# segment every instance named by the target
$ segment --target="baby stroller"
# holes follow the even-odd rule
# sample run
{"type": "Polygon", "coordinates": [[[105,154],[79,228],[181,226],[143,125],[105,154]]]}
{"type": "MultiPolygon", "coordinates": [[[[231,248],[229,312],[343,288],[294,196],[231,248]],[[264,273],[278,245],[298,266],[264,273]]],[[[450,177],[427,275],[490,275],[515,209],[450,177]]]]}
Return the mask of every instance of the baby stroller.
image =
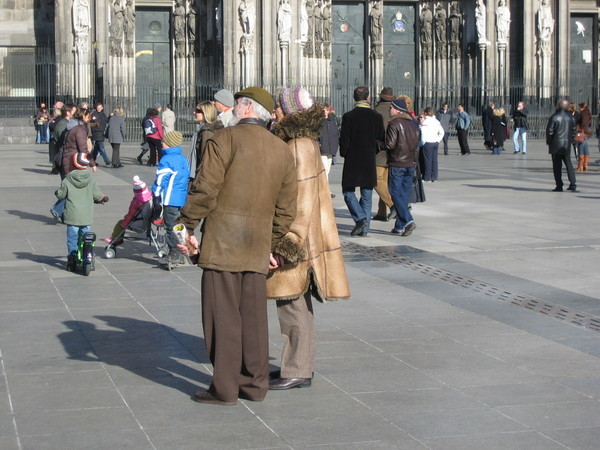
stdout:
{"type": "Polygon", "coordinates": [[[140,209],[134,218],[127,227],[120,233],[105,247],[104,256],[108,260],[116,257],[116,247],[122,243],[125,237],[126,231],[130,231],[139,234],[145,234],[148,240],[148,243],[154,247],[159,258],[163,258],[168,254],[168,250],[165,244],[164,227],[162,220],[153,220],[154,212],[152,201],[147,201],[140,209]]]}

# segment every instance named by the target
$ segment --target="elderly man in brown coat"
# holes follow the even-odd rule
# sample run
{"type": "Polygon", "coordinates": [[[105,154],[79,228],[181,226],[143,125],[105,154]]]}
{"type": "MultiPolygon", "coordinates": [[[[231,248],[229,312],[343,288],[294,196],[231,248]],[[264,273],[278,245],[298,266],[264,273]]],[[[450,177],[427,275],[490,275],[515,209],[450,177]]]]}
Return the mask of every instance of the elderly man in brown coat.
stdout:
{"type": "MultiPolygon", "coordinates": [[[[181,213],[179,222],[184,224],[190,237],[187,248],[199,249],[199,265],[203,268],[202,281],[202,316],[205,341],[214,370],[210,389],[196,392],[192,399],[198,402],[233,406],[239,398],[257,401],[263,400],[268,390],[268,336],[266,290],[266,276],[269,269],[277,266],[277,261],[273,254],[282,237],[287,233],[296,214],[297,185],[294,158],[283,141],[273,135],[265,128],[274,107],[272,96],[262,88],[251,87],[235,94],[236,104],[234,111],[237,125],[218,131],[206,144],[202,163],[181,213]],[[200,246],[193,232],[203,218],[202,238],[200,246]]],[[[294,258],[278,248],[278,252],[289,259],[294,258]]],[[[180,250],[185,252],[186,246],[179,246],[180,250]]]]}
{"type": "Polygon", "coordinates": [[[267,278],[267,298],[277,300],[277,311],[284,342],[281,360],[281,369],[272,373],[270,389],[281,390],[311,386],[315,363],[315,340],[313,307],[311,301],[311,292],[320,302],[349,298],[350,292],[330,194],[330,190],[317,141],[323,122],[322,105],[314,105],[309,93],[303,88],[281,90],[279,103],[285,116],[276,125],[273,131],[285,141],[295,160],[298,183],[297,215],[282,243],[290,243],[284,247],[292,249],[298,245],[304,254],[296,264],[286,264],[270,272],[267,278]]]}

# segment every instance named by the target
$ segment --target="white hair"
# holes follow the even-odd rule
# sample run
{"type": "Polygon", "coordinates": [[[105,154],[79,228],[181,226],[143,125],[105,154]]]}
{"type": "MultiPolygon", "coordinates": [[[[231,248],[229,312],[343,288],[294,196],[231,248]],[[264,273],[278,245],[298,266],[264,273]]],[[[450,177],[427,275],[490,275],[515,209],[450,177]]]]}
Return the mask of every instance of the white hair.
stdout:
{"type": "Polygon", "coordinates": [[[241,100],[244,105],[252,104],[255,115],[260,119],[268,123],[271,119],[271,113],[263,106],[259,103],[250,98],[246,97],[241,97],[241,100]]]}

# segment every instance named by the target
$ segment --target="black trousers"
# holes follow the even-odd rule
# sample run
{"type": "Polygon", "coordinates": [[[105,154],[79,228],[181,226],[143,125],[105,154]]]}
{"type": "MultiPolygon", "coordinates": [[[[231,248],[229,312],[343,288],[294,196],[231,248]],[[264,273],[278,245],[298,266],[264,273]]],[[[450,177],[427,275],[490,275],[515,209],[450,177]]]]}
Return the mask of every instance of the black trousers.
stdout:
{"type": "Polygon", "coordinates": [[[461,129],[457,129],[457,136],[459,145],[461,150],[461,154],[469,154],[470,150],[468,142],[468,130],[461,129]]]}
{"type": "Polygon", "coordinates": [[[552,161],[554,177],[557,189],[563,187],[562,174],[562,166],[564,162],[564,166],[565,165],[570,186],[576,187],[576,182],[575,173],[573,167],[570,156],[570,149],[564,152],[564,154],[552,154],[552,161]]]}

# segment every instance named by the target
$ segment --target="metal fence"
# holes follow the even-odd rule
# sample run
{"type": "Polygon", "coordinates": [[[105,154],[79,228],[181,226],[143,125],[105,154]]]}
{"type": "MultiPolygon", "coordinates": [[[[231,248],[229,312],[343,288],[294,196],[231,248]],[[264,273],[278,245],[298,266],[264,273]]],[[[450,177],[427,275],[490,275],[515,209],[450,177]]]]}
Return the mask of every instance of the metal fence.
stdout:
{"type": "MultiPolygon", "coordinates": [[[[565,86],[554,86],[549,90],[543,87],[513,83],[506,87],[496,86],[481,86],[465,77],[465,85],[458,87],[443,84],[425,85],[415,81],[409,84],[405,79],[388,79],[385,84],[393,87],[396,95],[404,94],[414,99],[414,110],[420,111],[429,106],[436,109],[446,101],[454,108],[462,102],[474,120],[472,132],[479,133],[481,129],[479,116],[486,103],[492,99],[509,113],[518,101],[524,100],[529,106],[530,137],[543,137],[547,118],[553,111],[559,93],[569,92],[565,86]],[[547,95],[541,98],[538,94],[543,91],[547,95]]],[[[56,66],[53,47],[0,47],[0,118],[7,117],[20,118],[32,116],[38,103],[43,101],[50,105],[56,100],[74,101],[74,94],[56,96],[56,66]]],[[[198,101],[211,99],[215,91],[224,87],[236,92],[241,86],[225,86],[219,82],[206,82],[206,80],[219,80],[223,78],[220,71],[206,72],[207,67],[193,86],[177,87],[170,85],[142,86],[129,85],[117,86],[97,85],[97,93],[86,100],[90,103],[101,101],[105,104],[105,109],[108,114],[116,107],[123,107],[126,111],[130,140],[141,139],[140,119],[145,115],[146,109],[157,102],[171,104],[178,118],[177,127],[185,134],[191,135],[195,127],[192,121],[192,112],[198,101]]],[[[316,101],[332,104],[339,116],[353,107],[353,91],[356,86],[344,84],[332,79],[330,83],[305,86],[312,94],[316,101]]],[[[575,102],[586,101],[594,114],[597,107],[597,80],[580,80],[572,98],[575,102]]],[[[366,79],[363,71],[355,74],[347,74],[342,79],[357,82],[366,79]]],[[[522,80],[524,75],[515,71],[507,78],[511,80],[522,80]]],[[[282,86],[263,86],[275,94],[282,86]]],[[[372,87],[372,98],[376,100],[378,88],[372,87]]]]}

